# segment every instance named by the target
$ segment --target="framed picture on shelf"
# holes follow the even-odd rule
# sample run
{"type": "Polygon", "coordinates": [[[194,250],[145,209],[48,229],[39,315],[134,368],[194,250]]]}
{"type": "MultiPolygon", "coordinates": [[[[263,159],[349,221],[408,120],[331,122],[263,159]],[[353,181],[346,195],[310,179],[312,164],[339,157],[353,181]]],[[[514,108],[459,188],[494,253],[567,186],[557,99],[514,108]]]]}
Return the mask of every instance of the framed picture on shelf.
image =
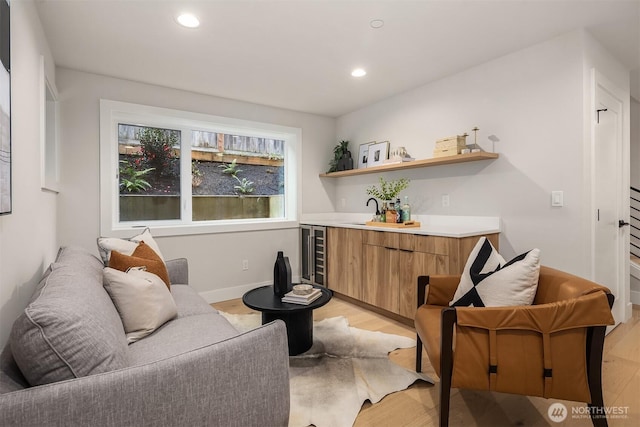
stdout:
{"type": "Polygon", "coordinates": [[[367,168],[368,164],[369,147],[374,144],[375,144],[375,140],[371,142],[365,143],[360,145],[359,147],[359,151],[357,163],[357,167],[358,169],[367,168]]]}
{"type": "Polygon", "coordinates": [[[368,167],[377,166],[382,165],[388,157],[389,147],[389,141],[382,142],[376,143],[370,145],[368,151],[368,167]]]}

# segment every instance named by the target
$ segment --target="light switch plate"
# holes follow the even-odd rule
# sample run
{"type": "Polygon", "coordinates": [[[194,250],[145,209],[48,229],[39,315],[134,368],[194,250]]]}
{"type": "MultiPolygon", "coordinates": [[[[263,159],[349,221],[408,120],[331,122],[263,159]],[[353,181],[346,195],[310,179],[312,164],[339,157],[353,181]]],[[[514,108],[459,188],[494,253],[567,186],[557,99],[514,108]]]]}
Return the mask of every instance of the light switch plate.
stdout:
{"type": "Polygon", "coordinates": [[[551,194],[551,206],[557,207],[561,207],[564,206],[564,200],[563,191],[552,191],[551,194]]]}

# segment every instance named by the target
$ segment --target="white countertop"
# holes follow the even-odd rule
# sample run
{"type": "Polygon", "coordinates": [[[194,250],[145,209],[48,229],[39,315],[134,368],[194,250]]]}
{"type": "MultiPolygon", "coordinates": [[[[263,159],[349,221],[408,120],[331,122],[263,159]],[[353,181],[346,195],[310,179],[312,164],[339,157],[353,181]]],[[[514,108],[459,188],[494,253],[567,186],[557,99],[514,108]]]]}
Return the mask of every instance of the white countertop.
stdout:
{"type": "Polygon", "coordinates": [[[422,223],[420,228],[399,228],[368,226],[364,222],[371,220],[371,214],[347,213],[328,213],[324,214],[306,214],[301,217],[300,224],[352,228],[403,233],[428,235],[459,238],[500,232],[500,217],[474,216],[419,215],[413,215],[411,219],[422,223]]]}

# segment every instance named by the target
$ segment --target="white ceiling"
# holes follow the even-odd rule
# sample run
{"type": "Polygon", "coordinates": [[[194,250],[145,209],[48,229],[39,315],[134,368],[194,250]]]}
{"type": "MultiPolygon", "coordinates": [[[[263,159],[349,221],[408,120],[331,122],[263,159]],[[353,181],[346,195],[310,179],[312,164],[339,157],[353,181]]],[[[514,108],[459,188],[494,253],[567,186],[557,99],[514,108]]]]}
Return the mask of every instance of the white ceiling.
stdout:
{"type": "Polygon", "coordinates": [[[336,117],[385,98],[575,29],[585,28],[629,69],[640,69],[640,0],[563,0],[441,1],[293,0],[288,1],[252,0],[219,1],[215,0],[36,0],[38,11],[57,66],[261,104],[336,117]],[[194,12],[201,21],[200,29],[186,29],[177,25],[173,18],[182,11],[194,12]],[[350,71],[357,66],[365,68],[369,75],[359,79],[351,77],[350,71]],[[383,19],[385,26],[373,30],[368,23],[373,19],[383,19]]]}

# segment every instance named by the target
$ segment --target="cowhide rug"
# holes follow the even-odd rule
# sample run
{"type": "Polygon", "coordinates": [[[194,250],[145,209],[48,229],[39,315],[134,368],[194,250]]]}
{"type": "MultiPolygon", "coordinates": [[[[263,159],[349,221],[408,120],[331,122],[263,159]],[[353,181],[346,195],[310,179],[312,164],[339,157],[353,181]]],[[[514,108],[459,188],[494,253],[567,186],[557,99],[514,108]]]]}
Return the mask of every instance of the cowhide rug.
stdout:
{"type": "MultiPolygon", "coordinates": [[[[426,376],[401,367],[390,361],[388,355],[394,349],[415,347],[416,343],[413,339],[397,335],[368,331],[350,327],[346,318],[336,317],[314,322],[314,341],[311,349],[301,355],[290,357],[290,377],[291,409],[289,425],[294,427],[313,425],[320,427],[352,426],[363,404],[367,400],[376,403],[388,394],[405,389],[419,379],[433,384],[432,380],[426,376]]],[[[260,314],[236,315],[221,312],[239,331],[246,331],[261,324],[260,314]]]]}

